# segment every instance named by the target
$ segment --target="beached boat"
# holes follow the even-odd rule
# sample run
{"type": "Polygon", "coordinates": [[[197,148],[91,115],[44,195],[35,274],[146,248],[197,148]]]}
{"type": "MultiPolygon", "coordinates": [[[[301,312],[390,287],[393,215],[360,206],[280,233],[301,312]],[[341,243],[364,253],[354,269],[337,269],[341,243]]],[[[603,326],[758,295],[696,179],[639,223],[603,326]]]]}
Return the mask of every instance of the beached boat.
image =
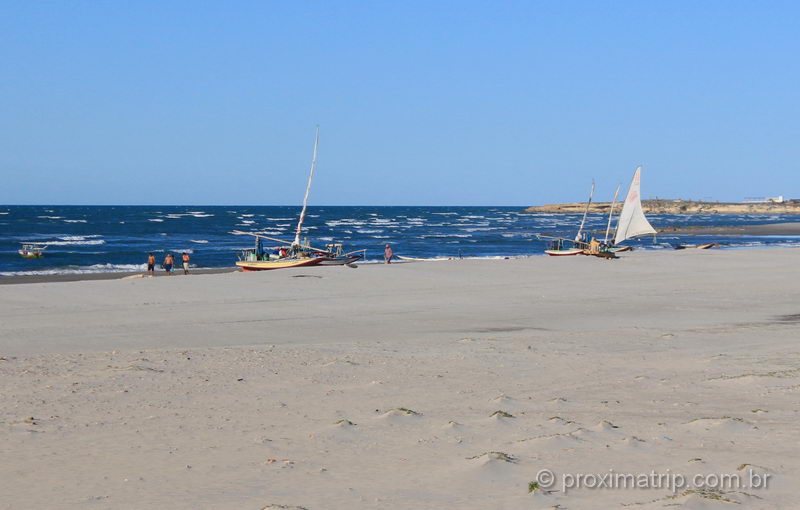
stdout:
{"type": "Polygon", "coordinates": [[[699,244],[681,244],[675,245],[675,250],[692,249],[705,249],[716,248],[722,246],[718,243],[714,242],[699,244]]]}
{"type": "Polygon", "coordinates": [[[321,258],[308,257],[306,258],[289,258],[270,260],[237,261],[235,265],[245,271],[259,271],[299,267],[303,267],[317,265],[321,262],[321,258]]]}
{"type": "Polygon", "coordinates": [[[321,259],[318,265],[345,265],[354,263],[364,258],[365,250],[359,250],[355,252],[343,253],[343,245],[340,243],[334,243],[332,244],[326,244],[324,252],[316,252],[311,255],[321,259]]]}
{"type": "Polygon", "coordinates": [[[48,247],[45,245],[34,243],[24,243],[18,251],[19,255],[23,258],[30,259],[38,259],[43,258],[44,254],[44,250],[48,247]]]}
{"type": "Polygon", "coordinates": [[[538,238],[551,239],[547,249],[545,249],[545,253],[550,256],[571,256],[584,254],[585,248],[588,244],[583,239],[583,231],[595,188],[595,183],[593,179],[589,197],[582,220],[574,240],[570,240],[565,238],[547,236],[539,235],[538,238]]]}
{"type": "Polygon", "coordinates": [[[349,265],[365,257],[365,250],[357,250],[352,252],[344,253],[342,243],[333,243],[326,245],[325,249],[315,248],[309,245],[307,240],[301,242],[302,229],[307,209],[310,191],[316,166],[319,140],[319,127],[316,131],[311,165],[301,210],[296,229],[294,241],[289,242],[257,233],[237,231],[233,231],[234,234],[255,236],[255,248],[243,251],[236,265],[246,271],[250,271],[312,266],[317,265],[349,265]],[[262,249],[261,239],[282,243],[273,249],[271,253],[262,249]]]}
{"type": "Polygon", "coordinates": [[[546,249],[545,253],[550,256],[569,256],[583,254],[585,249],[579,248],[556,248],[554,249],[546,249]]]}

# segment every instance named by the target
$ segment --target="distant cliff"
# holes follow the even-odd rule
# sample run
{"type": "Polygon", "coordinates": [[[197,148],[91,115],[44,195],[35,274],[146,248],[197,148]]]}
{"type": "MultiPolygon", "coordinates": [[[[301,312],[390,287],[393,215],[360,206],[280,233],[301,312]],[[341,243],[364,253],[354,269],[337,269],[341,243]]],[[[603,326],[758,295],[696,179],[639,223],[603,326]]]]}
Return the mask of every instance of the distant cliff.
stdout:
{"type": "MultiPolygon", "coordinates": [[[[791,202],[781,203],[727,203],[659,199],[655,200],[643,200],[642,205],[645,213],[654,214],[800,214],[800,203],[791,202]]],[[[528,207],[523,212],[532,213],[582,214],[587,203],[574,203],[552,204],[528,207]]],[[[611,202],[593,202],[589,209],[590,213],[609,213],[611,202]]],[[[621,209],[622,203],[618,201],[615,207],[615,214],[621,209]]]]}

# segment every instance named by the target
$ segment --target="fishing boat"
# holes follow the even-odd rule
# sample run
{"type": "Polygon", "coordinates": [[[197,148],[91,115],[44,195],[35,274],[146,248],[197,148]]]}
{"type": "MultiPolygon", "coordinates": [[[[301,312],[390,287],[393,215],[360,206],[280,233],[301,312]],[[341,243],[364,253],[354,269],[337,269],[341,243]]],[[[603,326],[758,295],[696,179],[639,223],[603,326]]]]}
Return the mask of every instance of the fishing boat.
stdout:
{"type": "Polygon", "coordinates": [[[545,249],[545,253],[550,256],[569,256],[583,254],[584,249],[573,246],[569,247],[569,240],[555,239],[550,242],[548,249],[545,249]]]}
{"type": "Polygon", "coordinates": [[[48,246],[36,243],[23,243],[21,247],[18,251],[19,255],[23,258],[30,259],[39,259],[44,257],[44,251],[48,246]]]}
{"type": "Polygon", "coordinates": [[[583,231],[595,188],[595,183],[593,179],[588,201],[583,215],[582,220],[574,240],[558,237],[546,236],[542,235],[536,236],[542,239],[549,239],[549,243],[545,253],[550,256],[570,256],[584,254],[585,249],[588,244],[583,240],[584,236],[583,231]]]}
{"type": "Polygon", "coordinates": [[[611,250],[621,251],[620,243],[639,236],[650,234],[656,235],[656,231],[649,222],[645,216],[641,205],[640,184],[642,166],[638,166],[635,171],[624,203],[618,220],[614,240],[614,244],[611,248],[611,250]]]}
{"type": "Polygon", "coordinates": [[[698,244],[679,244],[674,247],[676,250],[691,249],[701,249],[703,250],[713,248],[717,248],[721,246],[719,243],[713,242],[708,243],[698,244]]]}
{"type": "Polygon", "coordinates": [[[246,271],[255,271],[319,265],[349,265],[363,258],[366,250],[358,250],[344,254],[342,244],[338,243],[327,244],[325,249],[314,248],[308,244],[308,240],[301,242],[302,229],[306,214],[309,196],[317,161],[319,138],[319,128],[317,127],[315,137],[311,166],[294,240],[290,242],[251,232],[234,231],[233,234],[250,235],[256,237],[255,248],[243,251],[236,265],[246,271]],[[261,243],[262,239],[282,243],[269,252],[264,250],[261,243]]]}
{"type": "Polygon", "coordinates": [[[340,243],[325,244],[325,251],[321,252],[316,252],[311,255],[321,259],[318,265],[346,265],[354,263],[364,258],[365,252],[367,250],[362,250],[346,253],[343,250],[343,245],[340,243]]]}
{"type": "Polygon", "coordinates": [[[320,263],[320,259],[311,257],[306,258],[289,258],[273,260],[239,261],[236,262],[236,266],[247,272],[280,269],[298,267],[312,266],[320,263]]]}

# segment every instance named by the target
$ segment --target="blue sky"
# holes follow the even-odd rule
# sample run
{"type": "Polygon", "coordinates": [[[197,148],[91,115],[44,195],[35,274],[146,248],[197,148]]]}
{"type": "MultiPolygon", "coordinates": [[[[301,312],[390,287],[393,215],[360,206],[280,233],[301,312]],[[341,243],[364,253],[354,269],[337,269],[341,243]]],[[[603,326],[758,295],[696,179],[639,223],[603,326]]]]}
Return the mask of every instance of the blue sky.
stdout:
{"type": "Polygon", "coordinates": [[[800,34],[800,3],[740,1],[563,1],[177,2],[61,2],[0,2],[0,203],[123,204],[297,204],[302,198],[316,124],[321,126],[320,158],[311,203],[337,205],[520,205],[585,199],[592,178],[597,179],[596,199],[610,199],[618,182],[628,183],[636,164],[644,164],[643,196],[726,199],[765,195],[800,196],[796,178],[800,170],[800,34]]]}

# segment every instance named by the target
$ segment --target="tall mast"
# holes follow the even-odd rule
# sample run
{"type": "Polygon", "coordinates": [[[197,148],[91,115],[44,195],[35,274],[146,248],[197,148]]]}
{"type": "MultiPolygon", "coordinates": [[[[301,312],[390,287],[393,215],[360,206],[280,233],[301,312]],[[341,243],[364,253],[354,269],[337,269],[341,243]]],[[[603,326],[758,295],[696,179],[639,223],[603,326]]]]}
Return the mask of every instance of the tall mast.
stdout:
{"type": "Polygon", "coordinates": [[[592,201],[593,194],[595,187],[595,182],[593,178],[592,185],[590,195],[584,213],[578,233],[576,234],[575,241],[580,241],[581,234],[585,224],[590,205],[592,201]]]}
{"type": "Polygon", "coordinates": [[[316,166],[318,145],[319,141],[319,126],[317,126],[316,131],[311,166],[301,212],[297,226],[295,238],[291,246],[296,247],[300,246],[300,238],[302,230],[302,226],[306,213],[308,200],[314,172],[316,166]]]}
{"type": "Polygon", "coordinates": [[[607,244],[608,242],[612,220],[613,212],[615,204],[618,194],[620,190],[621,184],[617,188],[614,195],[609,213],[609,215],[606,233],[605,232],[604,244],[607,244]]]}

